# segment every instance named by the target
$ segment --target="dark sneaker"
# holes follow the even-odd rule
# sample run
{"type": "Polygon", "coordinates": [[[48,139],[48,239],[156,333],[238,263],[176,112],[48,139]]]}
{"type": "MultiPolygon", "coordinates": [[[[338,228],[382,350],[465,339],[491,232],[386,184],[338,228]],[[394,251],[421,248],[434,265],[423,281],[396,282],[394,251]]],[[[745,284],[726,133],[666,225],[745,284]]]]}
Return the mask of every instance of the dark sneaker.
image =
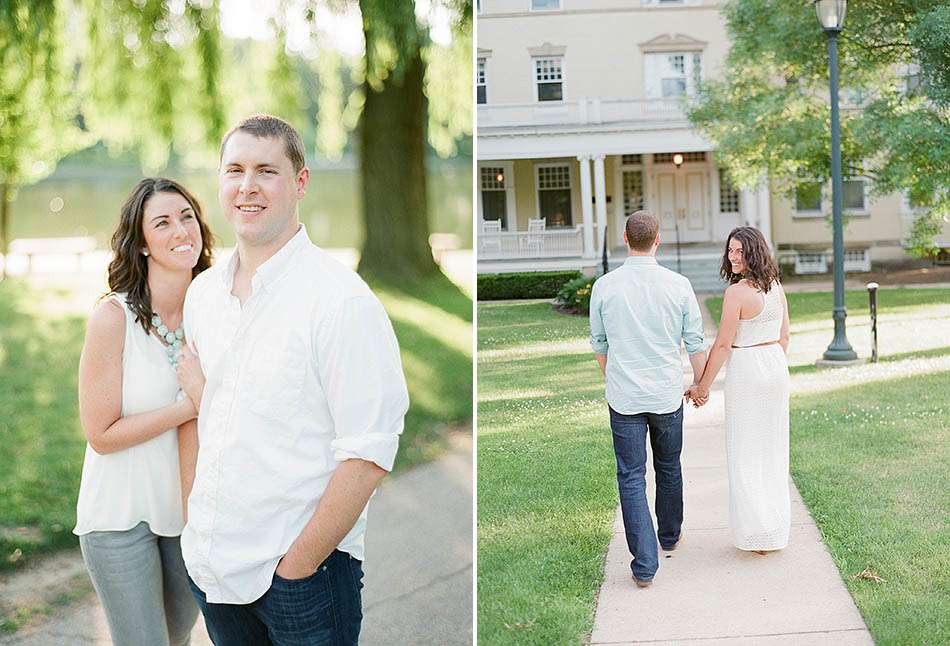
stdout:
{"type": "Polygon", "coordinates": [[[680,543],[681,542],[683,537],[682,532],[679,538],[675,543],[670,546],[662,546],[661,544],[661,549],[664,551],[674,551],[680,543]]]}
{"type": "Polygon", "coordinates": [[[651,586],[652,582],[652,579],[648,579],[644,580],[638,579],[634,576],[633,578],[637,586],[637,587],[644,588],[651,586]]]}

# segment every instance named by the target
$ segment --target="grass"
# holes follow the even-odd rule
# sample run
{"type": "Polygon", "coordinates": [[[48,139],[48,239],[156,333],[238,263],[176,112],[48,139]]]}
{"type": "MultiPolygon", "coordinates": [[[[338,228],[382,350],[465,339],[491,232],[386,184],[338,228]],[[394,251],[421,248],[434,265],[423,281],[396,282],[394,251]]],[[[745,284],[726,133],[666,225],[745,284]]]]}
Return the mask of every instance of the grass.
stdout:
{"type": "MultiPolygon", "coordinates": [[[[613,456],[599,375],[587,342],[587,320],[555,313],[547,303],[478,304],[478,640],[486,644],[578,644],[589,634],[617,501],[613,456]]],[[[791,398],[792,470],[795,481],[876,641],[881,644],[950,643],[950,586],[946,574],[950,569],[950,498],[949,417],[950,371],[916,374],[914,362],[950,357],[950,347],[940,338],[946,325],[943,304],[950,304],[950,289],[881,289],[878,311],[894,318],[888,343],[881,346],[881,369],[876,372],[867,366],[841,369],[841,374],[887,374],[845,387],[856,379],[828,379],[823,392],[791,398]]],[[[830,338],[816,322],[830,318],[832,294],[789,294],[794,344],[817,334],[819,345],[801,352],[811,363],[830,338]]],[[[810,377],[818,369],[802,361],[792,369],[793,380],[810,377]]],[[[850,292],[848,307],[856,311],[866,293],[850,292]]],[[[710,305],[721,309],[721,298],[710,305]]]]}
{"type": "Polygon", "coordinates": [[[843,388],[816,396],[794,396],[791,403],[791,467],[793,478],[877,644],[950,644],[950,527],[950,428],[945,421],[950,417],[950,371],[843,388]]]}
{"type": "Polygon", "coordinates": [[[0,572],[20,566],[38,553],[76,544],[76,538],[70,533],[75,523],[75,505],[82,465],[85,443],[78,419],[77,390],[77,367],[84,331],[84,319],[75,315],[46,316],[41,298],[22,283],[8,279],[0,284],[0,436],[3,440],[0,458],[0,556],[0,572]],[[29,531],[15,531],[22,526],[29,531]]]}
{"type": "MultiPolygon", "coordinates": [[[[902,288],[880,288],[877,293],[878,313],[886,312],[897,314],[919,306],[950,302],[950,289],[942,288],[902,288]]],[[[805,323],[831,319],[833,304],[833,292],[812,292],[810,293],[787,293],[791,321],[798,323],[805,323]]],[[[867,314],[869,307],[869,299],[867,290],[845,290],[845,306],[850,314],[860,313],[867,314]]],[[[719,322],[722,310],[722,297],[710,297],[706,302],[714,321],[719,322]]]]}
{"type": "Polygon", "coordinates": [[[374,287],[391,319],[398,339],[411,402],[406,418],[395,467],[396,473],[440,455],[445,445],[446,429],[468,427],[472,417],[473,374],[472,369],[472,299],[447,280],[438,277],[428,283],[417,286],[411,294],[389,287],[374,287]]]}
{"type": "Polygon", "coordinates": [[[586,343],[587,319],[556,314],[547,303],[479,304],[478,333],[479,352],[478,531],[478,642],[486,644],[577,644],[591,628],[596,595],[603,571],[603,560],[617,503],[614,460],[598,368],[586,343]]]}
{"type": "MultiPolygon", "coordinates": [[[[39,554],[78,544],[71,531],[75,524],[75,508],[86,442],[78,419],[77,368],[85,327],[85,317],[76,314],[76,291],[33,287],[22,281],[8,279],[0,284],[0,435],[3,439],[0,461],[0,573],[19,568],[39,554]]],[[[418,286],[411,294],[391,288],[379,288],[379,295],[391,317],[400,344],[411,401],[395,469],[400,472],[436,456],[444,446],[447,428],[468,426],[472,413],[472,315],[470,298],[445,279],[418,286]]],[[[94,296],[86,299],[81,307],[89,312],[94,296]]]]}

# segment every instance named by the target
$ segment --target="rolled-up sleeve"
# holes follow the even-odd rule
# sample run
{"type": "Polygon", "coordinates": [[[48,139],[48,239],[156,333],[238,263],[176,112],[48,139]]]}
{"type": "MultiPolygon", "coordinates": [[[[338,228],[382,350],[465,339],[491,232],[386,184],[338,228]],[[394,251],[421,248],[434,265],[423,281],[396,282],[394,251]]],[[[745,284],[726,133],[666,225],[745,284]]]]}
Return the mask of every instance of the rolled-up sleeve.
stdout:
{"type": "Polygon", "coordinates": [[[318,371],[326,392],[328,406],[333,420],[335,437],[330,444],[335,460],[342,461],[355,458],[373,462],[387,471],[392,469],[409,402],[397,341],[390,321],[382,305],[374,295],[347,298],[321,322],[316,339],[316,348],[318,371]]]}
{"type": "Polygon", "coordinates": [[[591,295],[589,315],[590,335],[590,344],[595,354],[604,355],[608,354],[608,343],[605,326],[603,320],[603,311],[602,284],[600,280],[594,283],[591,295]]]}
{"type": "Polygon", "coordinates": [[[705,346],[702,317],[700,308],[694,292],[691,287],[688,287],[684,300],[683,315],[683,323],[682,336],[685,347],[688,354],[695,354],[705,350],[705,346]]]}

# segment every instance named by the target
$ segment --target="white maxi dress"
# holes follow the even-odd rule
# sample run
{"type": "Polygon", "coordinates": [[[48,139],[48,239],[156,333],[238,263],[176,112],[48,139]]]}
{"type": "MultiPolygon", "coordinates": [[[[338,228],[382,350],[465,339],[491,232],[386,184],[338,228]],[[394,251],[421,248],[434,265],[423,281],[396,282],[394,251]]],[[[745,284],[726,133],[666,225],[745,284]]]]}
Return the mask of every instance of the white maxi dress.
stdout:
{"type": "Polygon", "coordinates": [[[734,544],[741,550],[777,550],[787,546],[790,528],[789,451],[789,374],[785,352],[780,344],[757,345],[779,340],[785,305],[776,282],[767,294],[763,294],[764,308],[756,317],[746,320],[740,319],[725,377],[725,421],[730,498],[730,526],[734,544]]]}

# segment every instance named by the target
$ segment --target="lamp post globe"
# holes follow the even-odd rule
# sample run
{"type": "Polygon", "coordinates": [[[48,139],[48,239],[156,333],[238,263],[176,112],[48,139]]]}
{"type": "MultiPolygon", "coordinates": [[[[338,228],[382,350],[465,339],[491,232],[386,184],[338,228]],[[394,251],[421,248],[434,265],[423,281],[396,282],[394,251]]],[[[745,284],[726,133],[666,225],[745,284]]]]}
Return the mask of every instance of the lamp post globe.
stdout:
{"type": "Polygon", "coordinates": [[[814,0],[814,5],[818,19],[822,27],[826,31],[835,31],[837,32],[842,30],[847,8],[847,0],[814,0]]]}

